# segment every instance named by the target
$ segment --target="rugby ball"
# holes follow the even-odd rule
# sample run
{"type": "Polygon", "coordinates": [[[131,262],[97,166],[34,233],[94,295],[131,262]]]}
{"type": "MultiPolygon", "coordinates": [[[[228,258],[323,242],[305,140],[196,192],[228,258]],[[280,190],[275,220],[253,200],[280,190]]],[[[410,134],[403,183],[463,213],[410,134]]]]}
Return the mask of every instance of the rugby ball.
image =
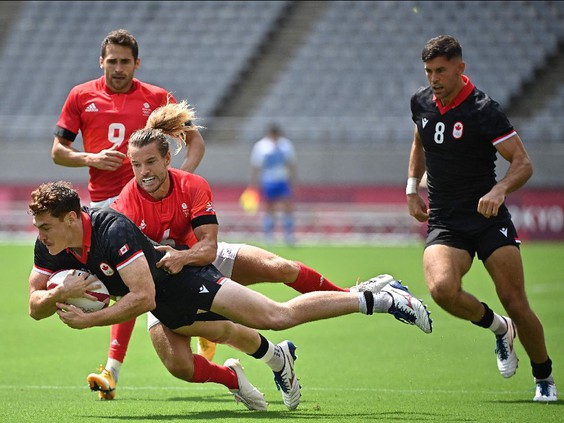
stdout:
{"type": "MultiPolygon", "coordinates": [[[[108,306],[110,299],[110,295],[106,286],[99,280],[95,281],[102,286],[95,290],[87,291],[88,294],[96,297],[96,300],[92,300],[84,297],[68,298],[65,302],[68,304],[73,305],[81,309],[87,313],[100,310],[108,306]]],[[[47,283],[47,289],[52,289],[61,284],[62,284],[67,274],[74,269],[68,269],[59,271],[51,275],[47,283]]],[[[87,273],[79,270],[75,270],[75,275],[81,275],[87,273]]]]}

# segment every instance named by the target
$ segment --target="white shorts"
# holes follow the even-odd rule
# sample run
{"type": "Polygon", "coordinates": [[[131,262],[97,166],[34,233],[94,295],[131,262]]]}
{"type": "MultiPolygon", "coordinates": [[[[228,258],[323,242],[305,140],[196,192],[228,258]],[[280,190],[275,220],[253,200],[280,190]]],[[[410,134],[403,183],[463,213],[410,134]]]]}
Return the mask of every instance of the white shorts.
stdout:
{"type": "Polygon", "coordinates": [[[115,197],[111,197],[105,200],[94,202],[90,202],[90,207],[96,207],[103,208],[108,207],[119,197],[117,196],[113,196],[115,197]]]}
{"type": "MultiPolygon", "coordinates": [[[[217,252],[216,258],[212,264],[225,276],[230,278],[231,277],[235,260],[240,249],[245,244],[236,244],[223,242],[219,242],[217,252]]],[[[160,322],[151,312],[147,312],[147,330],[160,322]]]]}

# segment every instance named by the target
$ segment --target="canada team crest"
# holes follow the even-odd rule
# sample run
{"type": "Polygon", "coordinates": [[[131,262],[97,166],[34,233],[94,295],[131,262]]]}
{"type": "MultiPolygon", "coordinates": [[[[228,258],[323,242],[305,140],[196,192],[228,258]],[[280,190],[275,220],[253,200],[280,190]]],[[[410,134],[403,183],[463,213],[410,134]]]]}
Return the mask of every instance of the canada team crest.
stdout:
{"type": "Polygon", "coordinates": [[[452,134],[455,139],[459,139],[462,137],[464,128],[463,129],[463,124],[460,122],[456,122],[454,125],[452,134]]]}
{"type": "Polygon", "coordinates": [[[104,275],[108,276],[112,276],[114,273],[114,271],[109,264],[102,262],[99,267],[104,274],[104,275]]]}

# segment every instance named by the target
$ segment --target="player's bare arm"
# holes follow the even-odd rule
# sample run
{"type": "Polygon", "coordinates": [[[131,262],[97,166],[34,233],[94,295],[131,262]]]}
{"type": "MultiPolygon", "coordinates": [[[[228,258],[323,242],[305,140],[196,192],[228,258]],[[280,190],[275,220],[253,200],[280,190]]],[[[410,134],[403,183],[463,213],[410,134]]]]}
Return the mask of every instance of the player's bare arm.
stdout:
{"type": "Polygon", "coordinates": [[[215,260],[217,252],[218,224],[208,224],[199,226],[193,230],[198,241],[188,250],[177,250],[169,246],[156,246],[157,249],[166,253],[164,257],[155,265],[159,268],[162,268],[172,274],[178,273],[185,265],[204,266],[210,264],[215,260]]]}
{"type": "Polygon", "coordinates": [[[523,144],[518,135],[515,135],[510,138],[496,145],[496,149],[502,157],[510,163],[510,165],[505,176],[485,195],[479,201],[477,211],[485,217],[497,216],[499,208],[505,200],[506,195],[517,190],[521,187],[529,180],[532,175],[532,164],[523,144]]]}
{"type": "Polygon", "coordinates": [[[47,282],[50,276],[32,270],[29,279],[29,315],[36,320],[40,320],[54,314],[57,310],[56,303],[63,303],[69,298],[84,297],[94,300],[97,298],[85,293],[88,291],[99,288],[99,284],[95,282],[96,278],[86,273],[83,275],[68,275],[62,284],[53,289],[47,290],[47,282]]]}
{"type": "Polygon", "coordinates": [[[114,144],[111,148],[103,150],[97,153],[92,153],[79,151],[72,146],[72,142],[61,137],[55,135],[51,155],[54,162],[59,165],[69,167],[94,167],[102,170],[106,170],[110,171],[118,169],[122,164],[126,156],[125,154],[117,150],[118,145],[114,144]]]}
{"type": "Polygon", "coordinates": [[[126,285],[128,286],[129,292],[111,306],[95,312],[85,313],[77,307],[71,306],[61,303],[57,303],[57,313],[62,321],[70,327],[76,329],[82,329],[97,326],[104,326],[127,321],[155,308],[155,287],[148,264],[144,256],[135,260],[119,271],[121,277],[126,285]]]}
{"type": "Polygon", "coordinates": [[[186,155],[182,164],[180,168],[185,171],[192,173],[194,173],[196,169],[199,165],[204,155],[205,151],[205,143],[199,131],[196,128],[196,130],[188,132],[186,136],[186,155]]]}
{"type": "Polygon", "coordinates": [[[409,214],[421,222],[428,220],[429,216],[429,212],[426,204],[422,197],[417,193],[417,189],[422,178],[425,172],[425,162],[423,146],[417,127],[415,127],[414,133],[414,137],[410,155],[408,170],[408,178],[416,178],[417,180],[414,193],[406,194],[408,208],[409,214]]]}

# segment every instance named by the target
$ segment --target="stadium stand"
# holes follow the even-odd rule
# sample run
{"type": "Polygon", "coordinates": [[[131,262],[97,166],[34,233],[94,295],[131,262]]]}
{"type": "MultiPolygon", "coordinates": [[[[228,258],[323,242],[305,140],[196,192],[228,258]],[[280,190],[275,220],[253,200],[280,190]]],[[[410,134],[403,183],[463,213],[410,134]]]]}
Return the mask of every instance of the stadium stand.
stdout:
{"type": "MultiPolygon", "coordinates": [[[[439,33],[450,33],[462,40],[468,65],[467,71],[477,86],[483,88],[505,107],[520,94],[524,83],[534,78],[535,72],[564,41],[564,2],[552,1],[529,2],[471,1],[334,1],[324,2],[324,9],[308,36],[247,120],[237,123],[243,130],[234,142],[251,143],[262,133],[267,122],[276,117],[293,123],[287,134],[297,142],[338,144],[345,138],[349,143],[396,145],[411,137],[408,97],[426,81],[418,59],[423,41],[439,33]]],[[[253,78],[247,68],[276,28],[276,23],[293,2],[219,1],[156,1],[132,2],[31,1],[21,3],[19,18],[11,26],[0,51],[0,82],[3,100],[0,104],[0,124],[3,129],[2,140],[18,140],[23,132],[31,140],[49,138],[53,123],[70,87],[79,82],[98,76],[97,61],[100,41],[104,33],[118,27],[127,27],[139,38],[142,63],[138,75],[141,79],[169,88],[179,98],[188,98],[204,119],[216,118],[212,114],[243,78],[253,78]]],[[[542,128],[545,111],[531,121],[533,138],[538,127],[542,128]]],[[[559,131],[553,139],[562,138],[559,131]]]]}
{"type": "MultiPolygon", "coordinates": [[[[239,124],[243,130],[233,142],[251,143],[262,133],[267,122],[277,117],[288,129],[288,135],[297,142],[337,144],[344,139],[353,143],[395,145],[411,137],[408,97],[425,82],[418,59],[423,41],[439,33],[450,33],[463,40],[464,53],[469,64],[467,70],[476,85],[483,88],[505,107],[521,90],[564,40],[564,2],[436,1],[384,1],[370,2],[332,1],[324,5],[325,9],[294,57],[289,57],[284,71],[265,94],[263,100],[247,121],[239,124]]],[[[101,36],[112,29],[125,26],[139,37],[142,64],[138,77],[170,89],[179,98],[188,98],[202,117],[212,119],[212,114],[241,80],[249,77],[248,63],[257,56],[279,20],[293,2],[227,1],[197,1],[185,2],[159,1],[129,2],[31,1],[22,3],[19,18],[11,26],[0,55],[0,81],[3,97],[0,107],[0,123],[4,129],[1,140],[17,140],[25,129],[27,138],[38,139],[51,127],[70,86],[99,75],[96,63],[101,36]],[[22,66],[30,66],[32,71],[22,72],[22,66]]],[[[543,111],[531,120],[532,136],[543,121],[543,111]]]]}
{"type": "Polygon", "coordinates": [[[547,57],[557,51],[559,42],[564,41],[564,2],[494,2],[388,1],[367,2],[333,1],[329,6],[296,56],[251,117],[244,135],[247,140],[256,139],[267,121],[277,117],[294,123],[287,133],[291,138],[308,142],[339,143],[345,138],[348,142],[395,144],[411,138],[408,99],[417,88],[426,83],[419,59],[424,40],[441,33],[449,33],[461,39],[468,64],[467,71],[476,85],[485,90],[504,107],[509,105],[511,98],[520,94],[523,83],[534,77],[535,69],[544,65],[547,57]],[[321,132],[319,128],[332,128],[321,132]]]}
{"type": "MultiPolygon", "coordinates": [[[[291,51],[273,81],[265,84],[254,107],[226,118],[214,114],[228,98],[253,81],[253,66],[260,61],[262,52],[272,46],[274,33],[298,31],[295,20],[284,19],[290,9],[297,10],[296,1],[140,1],[25,1],[4,3],[19,4],[2,15],[0,54],[0,232],[11,232],[27,222],[27,215],[20,215],[26,199],[12,197],[19,184],[32,184],[39,179],[66,179],[81,184],[88,178],[85,170],[56,167],[49,159],[52,130],[69,89],[77,83],[100,76],[98,61],[100,41],[109,30],[125,27],[138,37],[142,64],[137,76],[142,80],[169,88],[177,98],[187,98],[196,108],[203,124],[234,134],[224,145],[204,134],[207,145],[206,157],[198,170],[222,197],[234,185],[236,193],[247,183],[249,146],[261,136],[267,123],[276,120],[284,125],[285,132],[296,144],[299,154],[299,183],[318,188],[303,191],[298,211],[304,230],[340,240],[344,233],[350,239],[414,239],[420,230],[406,214],[400,198],[391,209],[371,201],[311,202],[315,191],[328,195],[331,184],[353,190],[361,186],[390,186],[394,193],[404,182],[412,127],[408,99],[418,87],[426,84],[419,56],[425,39],[445,32],[460,38],[471,80],[505,107],[546,83],[539,76],[539,69],[550,66],[549,58],[564,55],[564,1],[326,1],[302,3],[319,3],[319,14],[313,14],[292,50],[274,43],[282,52],[291,51]]],[[[527,186],[564,186],[564,124],[560,115],[564,105],[564,82],[561,77],[552,81],[546,97],[524,118],[511,116],[524,140],[535,147],[528,150],[535,162],[535,176],[527,186]]],[[[232,198],[221,203],[223,228],[246,238],[255,227],[253,216],[244,216],[232,198]]]]}
{"type": "Polygon", "coordinates": [[[180,2],[168,1],[145,1],[141,2],[115,1],[86,2],[78,1],[31,1],[22,3],[19,19],[13,24],[0,55],[0,82],[3,98],[0,107],[4,139],[17,140],[25,130],[27,138],[48,138],[60,109],[71,87],[80,82],[99,76],[98,61],[100,43],[104,35],[112,29],[126,27],[138,38],[142,65],[137,75],[140,79],[168,88],[179,98],[189,98],[201,116],[209,115],[234,82],[259,43],[271,29],[273,23],[286,6],[286,1],[259,2],[201,1],[180,2]]]}
{"type": "Polygon", "coordinates": [[[519,131],[524,139],[537,140],[537,144],[541,143],[548,144],[546,143],[560,144],[564,144],[564,121],[562,118],[562,112],[564,109],[564,85],[556,87],[553,97],[528,120],[519,131]]]}

